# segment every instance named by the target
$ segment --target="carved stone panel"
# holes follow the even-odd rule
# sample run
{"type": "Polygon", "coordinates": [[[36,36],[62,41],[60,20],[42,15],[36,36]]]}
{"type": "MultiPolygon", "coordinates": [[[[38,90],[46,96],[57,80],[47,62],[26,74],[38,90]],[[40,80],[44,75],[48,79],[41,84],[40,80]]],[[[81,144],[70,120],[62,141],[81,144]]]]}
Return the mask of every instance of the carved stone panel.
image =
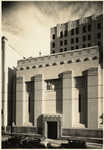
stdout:
{"type": "Polygon", "coordinates": [[[61,88],[62,86],[62,80],[56,79],[52,79],[54,80],[46,80],[44,83],[44,89],[47,90],[56,90],[61,88]]]}
{"type": "Polygon", "coordinates": [[[75,88],[82,88],[86,86],[86,78],[84,77],[78,77],[74,78],[74,84],[75,88]]]}

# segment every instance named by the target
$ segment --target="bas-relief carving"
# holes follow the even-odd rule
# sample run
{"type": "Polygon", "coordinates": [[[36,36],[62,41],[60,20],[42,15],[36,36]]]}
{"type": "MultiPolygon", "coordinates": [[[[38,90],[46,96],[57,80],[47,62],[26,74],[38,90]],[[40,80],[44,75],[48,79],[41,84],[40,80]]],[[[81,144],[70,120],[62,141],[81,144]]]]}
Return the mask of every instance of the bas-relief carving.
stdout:
{"type": "Polygon", "coordinates": [[[82,87],[82,88],[86,86],[86,78],[84,77],[78,77],[74,78],[74,84],[75,88],[77,88],[82,87]]]}
{"type": "Polygon", "coordinates": [[[64,72],[62,77],[63,79],[67,79],[72,78],[72,71],[67,71],[65,72],[64,72]]]}
{"type": "Polygon", "coordinates": [[[98,68],[91,68],[87,70],[87,75],[90,76],[98,76],[98,68]]]}
{"type": "Polygon", "coordinates": [[[42,81],[42,76],[43,75],[39,74],[35,76],[34,79],[35,82],[42,81]]]}
{"type": "Polygon", "coordinates": [[[33,91],[34,88],[32,87],[34,86],[33,82],[27,82],[26,85],[26,91],[29,92],[29,91],[33,91]]]}
{"type": "Polygon", "coordinates": [[[16,82],[17,83],[23,83],[23,77],[17,77],[16,82]]]}
{"type": "Polygon", "coordinates": [[[56,90],[61,88],[62,82],[61,80],[57,79],[53,80],[55,79],[51,80],[44,81],[44,89],[47,90],[56,90]]]}

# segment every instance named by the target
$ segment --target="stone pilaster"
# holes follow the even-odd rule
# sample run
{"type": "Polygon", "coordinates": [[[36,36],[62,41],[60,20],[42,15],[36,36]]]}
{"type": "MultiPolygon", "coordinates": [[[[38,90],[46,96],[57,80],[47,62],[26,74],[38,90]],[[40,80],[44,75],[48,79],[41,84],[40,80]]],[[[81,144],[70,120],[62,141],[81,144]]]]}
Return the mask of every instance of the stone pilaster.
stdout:
{"type": "MultiPolygon", "coordinates": [[[[43,75],[42,74],[38,74],[34,76],[34,126],[37,127],[37,121],[38,117],[42,114],[42,106],[43,92],[43,75]]],[[[38,125],[38,127],[41,127],[41,121],[38,125]]]]}
{"type": "Polygon", "coordinates": [[[87,111],[88,113],[87,118],[88,116],[87,120],[87,124],[89,129],[94,129],[98,128],[98,99],[99,101],[98,96],[98,68],[93,68],[95,67],[88,69],[87,72],[87,95],[88,93],[87,98],[88,98],[87,105],[87,111]]]}
{"type": "Polygon", "coordinates": [[[18,126],[22,126],[24,122],[24,116],[23,115],[25,114],[24,109],[24,80],[22,76],[18,77],[17,76],[16,83],[16,125],[18,126]]]}
{"type": "Polygon", "coordinates": [[[68,128],[72,127],[72,71],[66,71],[62,73],[62,87],[63,89],[62,88],[63,98],[63,128],[68,128]]]}

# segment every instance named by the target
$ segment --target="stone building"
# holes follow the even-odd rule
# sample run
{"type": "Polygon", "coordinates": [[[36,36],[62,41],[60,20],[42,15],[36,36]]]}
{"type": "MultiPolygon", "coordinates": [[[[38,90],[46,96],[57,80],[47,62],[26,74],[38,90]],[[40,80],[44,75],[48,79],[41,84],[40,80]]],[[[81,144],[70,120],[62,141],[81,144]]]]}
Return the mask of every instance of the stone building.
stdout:
{"type": "Polygon", "coordinates": [[[76,21],[70,22],[63,24],[51,29],[51,39],[50,44],[55,46],[55,48],[51,48],[51,54],[46,56],[42,56],[33,58],[22,59],[17,62],[16,90],[16,100],[13,104],[13,116],[14,116],[12,120],[13,124],[12,128],[12,132],[39,133],[48,138],[59,138],[62,136],[69,136],[74,135],[81,136],[102,137],[102,130],[103,124],[102,120],[103,112],[103,76],[101,56],[102,48],[101,46],[97,46],[98,41],[102,46],[102,23],[101,19],[102,15],[98,16],[92,15],[93,16],[83,19],[79,19],[76,23],[76,21]],[[70,44],[72,36],[74,39],[78,37],[76,35],[69,36],[70,32],[79,31],[79,34],[83,29],[87,32],[79,35],[79,44],[77,50],[75,42],[73,45],[75,47],[71,50],[72,45],[70,44]],[[59,42],[61,39],[60,34],[64,36],[61,32],[67,29],[67,37],[62,37],[63,42],[67,38],[67,46],[62,49],[67,48],[67,51],[64,52],[60,50],[61,48],[59,42]],[[81,45],[85,44],[80,41],[84,35],[88,37],[88,35],[91,35],[90,45],[88,47],[88,41],[85,42],[86,48],[81,45]],[[88,26],[90,21],[91,26],[91,31],[87,31],[87,27],[84,27],[81,23],[83,20],[86,26],[88,26]],[[101,24],[98,30],[94,30],[99,22],[101,24]],[[100,39],[98,39],[94,36],[100,32],[100,39]],[[71,25],[76,28],[74,30],[70,30],[71,25]],[[79,29],[76,27],[78,21],[81,25],[77,25],[79,29]],[[54,39],[53,41],[52,36],[54,39]]]}
{"type": "Polygon", "coordinates": [[[59,53],[53,54],[47,56],[43,56],[35,58],[32,58],[24,60],[19,60],[17,65],[18,71],[17,70],[16,89],[16,114],[14,122],[16,126],[22,127],[34,127],[38,129],[38,133],[40,133],[49,138],[58,138],[63,135],[66,135],[72,131],[73,135],[73,128],[75,133],[79,131],[78,129],[83,129],[86,133],[87,128],[95,131],[100,132],[102,127],[102,121],[101,117],[103,112],[103,107],[102,109],[103,104],[102,85],[102,71],[101,66],[99,63],[99,50],[98,46],[93,46],[93,47],[59,53]],[[50,132],[54,130],[54,133],[50,132]]]}
{"type": "Polygon", "coordinates": [[[51,27],[50,34],[51,35],[50,40],[51,40],[50,45],[51,49],[50,50],[51,54],[54,53],[63,52],[65,51],[78,49],[87,47],[96,46],[96,45],[101,46],[103,45],[103,34],[102,30],[103,26],[103,15],[96,16],[94,13],[93,15],[85,18],[81,18],[77,20],[73,21],[68,21],[67,23],[61,24],[57,24],[57,26],[52,28],[51,27]]]}

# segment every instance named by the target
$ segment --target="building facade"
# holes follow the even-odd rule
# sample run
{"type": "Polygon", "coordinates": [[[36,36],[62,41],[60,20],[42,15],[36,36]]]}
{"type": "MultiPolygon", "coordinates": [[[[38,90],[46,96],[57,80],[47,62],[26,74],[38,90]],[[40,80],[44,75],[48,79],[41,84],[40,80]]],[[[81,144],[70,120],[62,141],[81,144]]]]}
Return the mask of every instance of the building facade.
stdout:
{"type": "Polygon", "coordinates": [[[102,118],[101,118],[103,111],[103,107],[102,109],[103,104],[102,85],[102,71],[101,66],[99,63],[99,50],[98,46],[92,46],[94,47],[79,49],[81,50],[76,50],[60,53],[53,54],[46,56],[42,56],[40,57],[23,60],[18,61],[17,69],[18,68],[17,74],[16,85],[16,118],[14,125],[24,127],[28,126],[37,128],[40,133],[44,136],[50,138],[59,138],[63,135],[66,135],[69,131],[73,129],[77,130],[78,129],[82,129],[83,131],[87,129],[101,131],[102,125],[102,118]],[[52,135],[53,129],[54,131],[54,135],[52,135]]]}
{"type": "Polygon", "coordinates": [[[98,16],[94,15],[85,18],[81,18],[77,20],[73,21],[68,21],[67,23],[61,24],[57,24],[57,26],[52,28],[51,27],[50,34],[50,41],[51,39],[50,45],[51,49],[50,50],[51,54],[53,53],[57,53],[72,50],[89,47],[94,46],[102,46],[103,44],[103,16],[102,14],[98,16]]]}
{"type": "Polygon", "coordinates": [[[16,81],[16,85],[15,89],[16,97],[13,102],[13,116],[11,121],[12,123],[12,132],[38,133],[48,138],[59,138],[62,136],[69,136],[74,135],[81,136],[102,137],[103,119],[103,82],[102,55],[102,47],[103,43],[102,38],[102,15],[98,16],[93,15],[86,18],[82,18],[76,21],[69,22],[65,24],[57,25],[57,27],[51,28],[51,32],[50,49],[51,53],[50,55],[24,59],[18,60],[17,65],[16,81]]]}

